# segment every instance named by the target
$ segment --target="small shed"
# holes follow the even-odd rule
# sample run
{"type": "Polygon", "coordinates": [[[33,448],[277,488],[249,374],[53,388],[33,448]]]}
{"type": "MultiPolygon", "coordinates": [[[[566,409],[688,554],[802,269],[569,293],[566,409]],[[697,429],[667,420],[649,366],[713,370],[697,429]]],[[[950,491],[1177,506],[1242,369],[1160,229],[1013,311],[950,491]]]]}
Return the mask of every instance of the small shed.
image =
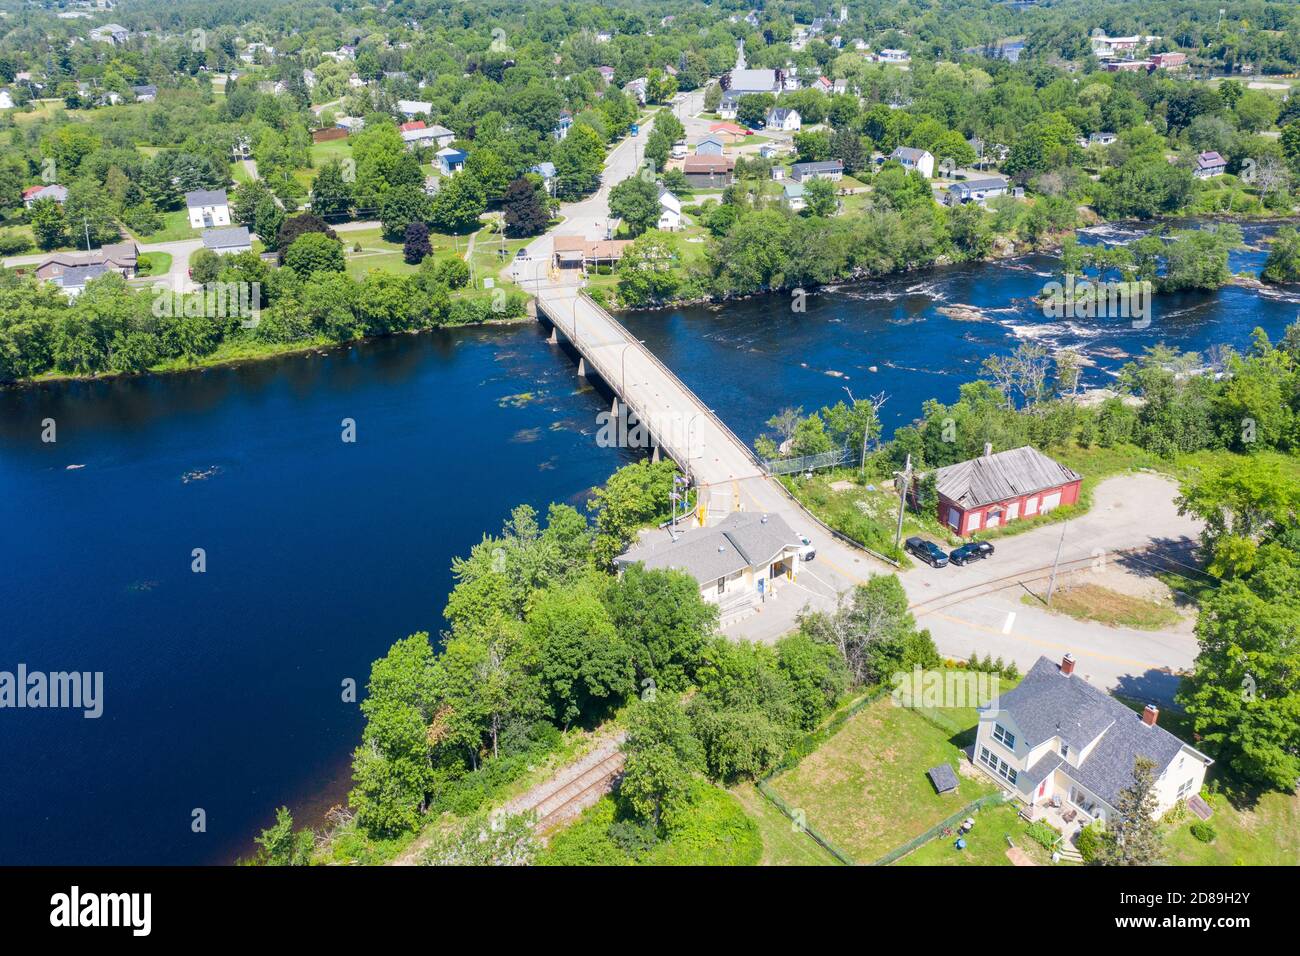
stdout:
{"type": "Polygon", "coordinates": [[[942,794],[955,791],[959,785],[953,768],[947,764],[941,764],[927,771],[928,776],[937,793],[942,794]]]}

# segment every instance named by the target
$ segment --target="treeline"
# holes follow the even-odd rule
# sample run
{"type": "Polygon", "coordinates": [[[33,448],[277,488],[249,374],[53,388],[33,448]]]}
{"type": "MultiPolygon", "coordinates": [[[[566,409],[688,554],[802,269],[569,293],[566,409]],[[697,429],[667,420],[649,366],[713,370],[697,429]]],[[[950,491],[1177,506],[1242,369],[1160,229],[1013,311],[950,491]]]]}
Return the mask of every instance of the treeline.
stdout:
{"type": "Polygon", "coordinates": [[[310,232],[296,239],[284,253],[285,266],[275,269],[254,253],[195,257],[195,280],[203,284],[201,291],[181,293],[168,288],[132,289],[117,272],[91,280],[71,302],[58,287],[0,269],[0,382],[28,379],[52,372],[71,375],[141,372],[161,367],[183,367],[201,362],[221,349],[243,344],[268,347],[335,343],[376,335],[524,316],[527,302],[522,294],[499,289],[483,296],[454,291],[469,279],[462,261],[428,258],[415,274],[401,275],[373,270],[361,281],[347,276],[341,242],[318,232],[310,232]]]}

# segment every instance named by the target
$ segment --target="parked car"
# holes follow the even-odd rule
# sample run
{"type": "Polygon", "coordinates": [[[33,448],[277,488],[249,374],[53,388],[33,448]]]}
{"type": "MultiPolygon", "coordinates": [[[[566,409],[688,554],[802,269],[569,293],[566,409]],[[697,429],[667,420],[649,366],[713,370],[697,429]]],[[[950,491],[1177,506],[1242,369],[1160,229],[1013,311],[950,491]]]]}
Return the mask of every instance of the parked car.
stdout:
{"type": "Polygon", "coordinates": [[[949,560],[947,553],[933,542],[919,537],[909,537],[905,543],[905,550],[911,553],[921,560],[936,568],[946,567],[949,560]]]}
{"type": "Polygon", "coordinates": [[[949,556],[950,560],[954,565],[962,566],[973,560],[980,560],[990,557],[994,552],[994,546],[986,541],[972,541],[953,550],[949,556]]]}
{"type": "Polygon", "coordinates": [[[799,558],[803,561],[812,561],[816,556],[816,550],[807,536],[803,534],[798,535],[802,545],[798,552],[799,558]]]}

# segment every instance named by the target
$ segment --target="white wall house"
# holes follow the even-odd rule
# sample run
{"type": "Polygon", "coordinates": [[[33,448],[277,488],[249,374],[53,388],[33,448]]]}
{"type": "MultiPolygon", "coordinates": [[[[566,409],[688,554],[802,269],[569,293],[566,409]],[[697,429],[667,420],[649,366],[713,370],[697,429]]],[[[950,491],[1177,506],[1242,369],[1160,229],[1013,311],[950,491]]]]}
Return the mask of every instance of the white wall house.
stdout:
{"type": "Polygon", "coordinates": [[[682,225],[682,208],[680,199],[664,187],[660,185],[658,197],[660,212],[657,228],[663,231],[678,231],[682,225]]]}
{"type": "Polygon", "coordinates": [[[252,251],[252,238],[246,225],[236,227],[216,228],[205,230],[202,235],[203,247],[218,255],[228,255],[252,251]]]}
{"type": "Polygon", "coordinates": [[[1086,681],[1076,670],[1074,655],[1067,654],[1059,664],[1041,656],[1018,686],[981,710],[974,751],[975,765],[1028,807],[1028,816],[1046,819],[1071,836],[1094,820],[1109,823],[1116,819],[1120,794],[1132,785],[1135,760],[1141,756],[1155,763],[1157,815],[1163,814],[1179,801],[1197,797],[1211,759],[1158,725],[1158,709],[1151,704],[1140,714],[1086,681]]]}
{"type": "Polygon", "coordinates": [[[801,128],[801,117],[798,111],[792,108],[776,107],[769,111],[766,122],[767,129],[788,132],[798,132],[801,128]]]}
{"type": "Polygon", "coordinates": [[[226,190],[199,190],[184,194],[190,226],[194,229],[201,229],[226,226],[231,224],[230,210],[226,190]]]}
{"type": "Polygon", "coordinates": [[[928,151],[916,148],[899,146],[890,154],[889,159],[898,161],[906,171],[917,171],[927,178],[932,178],[934,171],[934,156],[928,151]]]}

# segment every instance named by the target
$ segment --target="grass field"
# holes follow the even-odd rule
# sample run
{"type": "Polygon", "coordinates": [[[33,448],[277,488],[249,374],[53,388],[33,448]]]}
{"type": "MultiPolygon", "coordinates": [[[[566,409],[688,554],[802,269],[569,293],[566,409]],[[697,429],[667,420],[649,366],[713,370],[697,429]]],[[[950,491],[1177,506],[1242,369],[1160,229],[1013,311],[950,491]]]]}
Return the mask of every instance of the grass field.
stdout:
{"type": "Polygon", "coordinates": [[[140,253],[138,262],[139,268],[139,274],[145,276],[154,276],[166,274],[170,269],[173,258],[171,254],[164,252],[140,253]]]}
{"type": "Polygon", "coordinates": [[[1300,866],[1300,795],[1268,792],[1253,800],[1241,801],[1238,806],[1223,793],[1210,797],[1213,813],[1210,822],[1218,833],[1213,843],[1202,843],[1191,835],[1190,824],[1197,819],[1189,814],[1176,824],[1167,824],[1165,833],[1167,852],[1165,862],[1177,865],[1218,866],[1254,865],[1300,866]]]}
{"type": "Polygon", "coordinates": [[[744,808],[747,815],[757,825],[763,848],[760,866],[833,866],[840,865],[838,860],[805,834],[795,831],[791,820],[760,794],[752,783],[745,783],[730,791],[744,808]]]}
{"type": "MultiPolygon", "coordinates": [[[[1050,610],[1070,616],[1078,620],[1093,621],[1113,627],[1123,627],[1144,630],[1159,630],[1175,625],[1181,620],[1181,616],[1173,606],[1125,594],[1094,584],[1086,583],[1070,586],[1055,592],[1050,610]]],[[[1035,595],[1028,594],[1021,596],[1022,603],[1043,608],[1043,602],[1035,595]]]]}
{"type": "MultiPolygon", "coordinates": [[[[338,235],[344,243],[347,260],[347,273],[354,278],[360,279],[373,269],[396,273],[413,273],[419,268],[405,262],[402,252],[402,244],[386,241],[378,227],[370,229],[343,232],[338,235]],[[361,246],[361,252],[355,252],[354,247],[361,246]]],[[[464,252],[467,238],[431,233],[430,238],[434,256],[446,256],[464,252]]]]}
{"type": "Polygon", "coordinates": [[[313,165],[317,169],[334,159],[341,160],[352,156],[351,141],[347,138],[343,138],[311,144],[309,151],[313,165]]]}
{"type": "Polygon", "coordinates": [[[201,235],[201,231],[192,229],[189,224],[188,211],[184,208],[161,213],[163,225],[160,229],[148,235],[133,234],[138,242],[145,243],[156,243],[183,240],[197,238],[201,235]]]}
{"type": "MultiPolygon", "coordinates": [[[[966,759],[957,746],[969,733],[951,734],[936,727],[916,713],[894,705],[888,696],[860,710],[833,736],[791,770],[773,780],[770,785],[790,807],[805,811],[807,822],[860,864],[871,862],[937,824],[977,798],[996,792],[998,788],[990,781],[960,776],[957,792],[937,795],[925,774],[928,769],[944,762],[955,768],[966,759]]],[[[974,710],[945,712],[949,721],[960,728],[974,725],[974,710]]]]}
{"type": "Polygon", "coordinates": [[[1007,837],[1037,865],[1052,865],[1049,851],[1028,836],[1026,822],[1019,817],[1019,803],[1013,802],[989,807],[974,815],[975,827],[965,836],[966,844],[965,850],[957,850],[954,846],[956,835],[937,837],[896,862],[900,866],[1014,866],[1006,851],[1010,848],[1007,837]]]}

